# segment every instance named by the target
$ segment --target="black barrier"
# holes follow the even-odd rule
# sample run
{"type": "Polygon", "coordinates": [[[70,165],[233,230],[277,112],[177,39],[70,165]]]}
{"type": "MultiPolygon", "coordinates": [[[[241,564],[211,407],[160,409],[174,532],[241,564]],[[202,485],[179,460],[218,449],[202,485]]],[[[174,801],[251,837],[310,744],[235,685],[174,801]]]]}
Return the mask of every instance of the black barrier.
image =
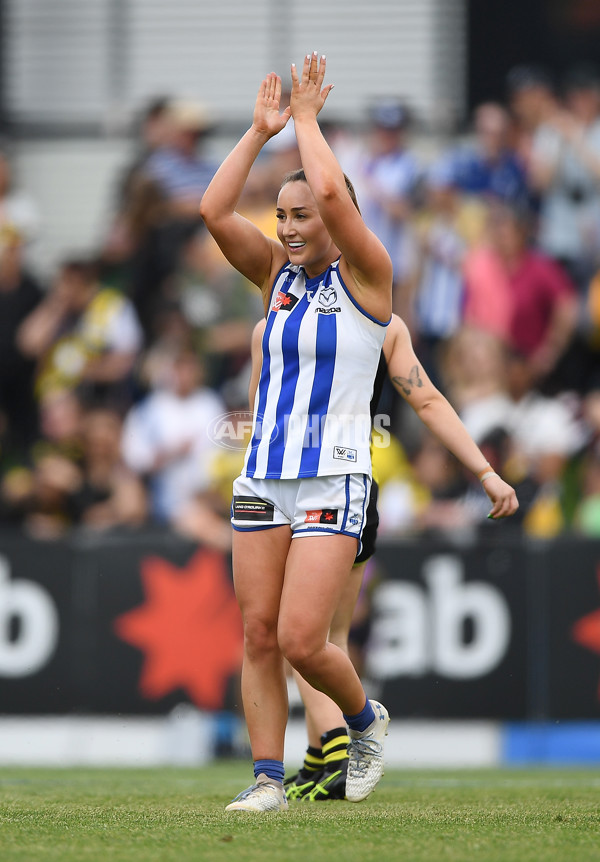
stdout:
{"type": "Polygon", "coordinates": [[[458,717],[468,716],[514,718],[524,716],[528,706],[527,664],[528,612],[522,550],[513,546],[496,547],[479,544],[458,549],[449,545],[427,543],[393,544],[381,542],[378,549],[377,569],[380,580],[373,590],[373,615],[367,661],[368,675],[378,684],[381,699],[392,713],[405,716],[458,717]]]}
{"type": "Polygon", "coordinates": [[[0,713],[62,713],[76,708],[79,702],[73,671],[73,660],[78,648],[77,633],[73,623],[71,604],[73,568],[71,549],[62,543],[28,541],[7,535],[0,542],[0,713]]]}
{"type": "Polygon", "coordinates": [[[64,713],[70,711],[100,713],[163,714],[186,699],[204,709],[222,709],[234,695],[241,659],[241,620],[233,592],[229,562],[222,554],[208,551],[172,535],[159,533],[74,539],[68,542],[43,543],[0,536],[0,713],[64,713]]]}
{"type": "MultiPolygon", "coordinates": [[[[229,560],[166,532],[71,538],[61,542],[37,542],[12,535],[0,536],[0,712],[16,714],[63,714],[69,712],[163,714],[185,699],[204,709],[220,709],[238,703],[237,682],[241,656],[241,623],[232,588],[229,560]]],[[[570,539],[532,545],[506,533],[502,542],[480,541],[458,544],[431,538],[379,543],[371,589],[371,630],[366,653],[366,675],[393,715],[408,717],[533,719],[592,718],[600,717],[600,543],[570,539]]]]}
{"type": "Polygon", "coordinates": [[[533,719],[600,718],[600,543],[567,539],[544,543],[525,542],[516,537],[502,542],[482,540],[459,545],[439,540],[378,543],[377,573],[372,595],[372,619],[367,662],[367,671],[379,694],[394,715],[408,717],[533,719]]]}

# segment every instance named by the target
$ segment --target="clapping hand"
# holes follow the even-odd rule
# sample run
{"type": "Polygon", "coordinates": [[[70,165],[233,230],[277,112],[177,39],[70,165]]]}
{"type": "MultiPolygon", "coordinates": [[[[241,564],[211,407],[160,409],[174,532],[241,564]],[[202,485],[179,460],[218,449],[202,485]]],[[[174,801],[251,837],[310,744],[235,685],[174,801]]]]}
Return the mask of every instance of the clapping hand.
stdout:
{"type": "Polygon", "coordinates": [[[258,92],[254,111],[253,122],[254,129],[270,138],[277,134],[284,128],[291,116],[291,110],[289,106],[280,114],[281,84],[281,78],[274,73],[269,73],[262,82],[258,92]]]}
{"type": "Polygon", "coordinates": [[[323,83],[326,67],[326,59],[323,54],[319,60],[317,52],[305,56],[302,73],[300,81],[295,64],[291,66],[292,88],[290,104],[291,108],[291,113],[295,120],[305,116],[316,117],[322,108],[334,84],[323,87],[323,83]]]}

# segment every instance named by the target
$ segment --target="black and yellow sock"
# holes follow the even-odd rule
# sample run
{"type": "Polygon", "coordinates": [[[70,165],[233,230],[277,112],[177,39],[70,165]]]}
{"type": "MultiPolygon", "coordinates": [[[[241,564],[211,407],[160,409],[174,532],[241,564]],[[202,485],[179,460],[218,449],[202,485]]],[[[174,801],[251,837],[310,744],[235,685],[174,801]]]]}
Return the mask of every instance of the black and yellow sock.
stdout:
{"type": "Polygon", "coordinates": [[[322,753],[324,760],[324,767],[326,771],[332,772],[347,764],[343,762],[348,760],[347,748],[350,742],[346,727],[340,727],[330,730],[321,736],[322,749],[322,753]]]}
{"type": "Polygon", "coordinates": [[[325,762],[321,748],[309,746],[306,751],[302,767],[299,774],[302,778],[307,779],[313,778],[315,775],[323,769],[325,762]]]}

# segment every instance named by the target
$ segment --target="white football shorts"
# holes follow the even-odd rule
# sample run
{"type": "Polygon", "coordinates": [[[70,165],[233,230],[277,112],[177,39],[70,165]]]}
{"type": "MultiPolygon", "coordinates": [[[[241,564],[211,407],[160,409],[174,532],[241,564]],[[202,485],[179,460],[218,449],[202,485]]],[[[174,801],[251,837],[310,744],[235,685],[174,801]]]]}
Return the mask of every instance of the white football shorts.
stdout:
{"type": "Polygon", "coordinates": [[[259,479],[241,476],[234,481],[231,520],[234,529],[240,531],[251,531],[262,530],[284,525],[290,525],[293,538],[331,534],[349,535],[360,540],[370,493],[371,479],[367,474],[358,473],[299,479],[259,479]]]}

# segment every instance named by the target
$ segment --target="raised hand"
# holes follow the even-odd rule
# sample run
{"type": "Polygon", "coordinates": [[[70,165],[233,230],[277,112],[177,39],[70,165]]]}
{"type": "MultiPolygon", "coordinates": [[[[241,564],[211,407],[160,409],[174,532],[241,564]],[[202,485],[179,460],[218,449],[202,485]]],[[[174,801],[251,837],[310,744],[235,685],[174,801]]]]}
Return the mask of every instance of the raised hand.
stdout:
{"type": "Polygon", "coordinates": [[[326,59],[324,54],[319,59],[317,51],[305,56],[301,79],[299,79],[295,63],[291,66],[292,88],[290,103],[291,113],[295,120],[303,116],[316,117],[322,108],[334,84],[323,87],[323,83],[326,67],[326,59]]]}
{"type": "Polygon", "coordinates": [[[260,85],[255,106],[253,120],[253,128],[262,134],[266,134],[270,138],[277,134],[284,128],[291,116],[291,111],[289,106],[280,114],[281,84],[281,78],[274,73],[269,73],[260,85]]]}

